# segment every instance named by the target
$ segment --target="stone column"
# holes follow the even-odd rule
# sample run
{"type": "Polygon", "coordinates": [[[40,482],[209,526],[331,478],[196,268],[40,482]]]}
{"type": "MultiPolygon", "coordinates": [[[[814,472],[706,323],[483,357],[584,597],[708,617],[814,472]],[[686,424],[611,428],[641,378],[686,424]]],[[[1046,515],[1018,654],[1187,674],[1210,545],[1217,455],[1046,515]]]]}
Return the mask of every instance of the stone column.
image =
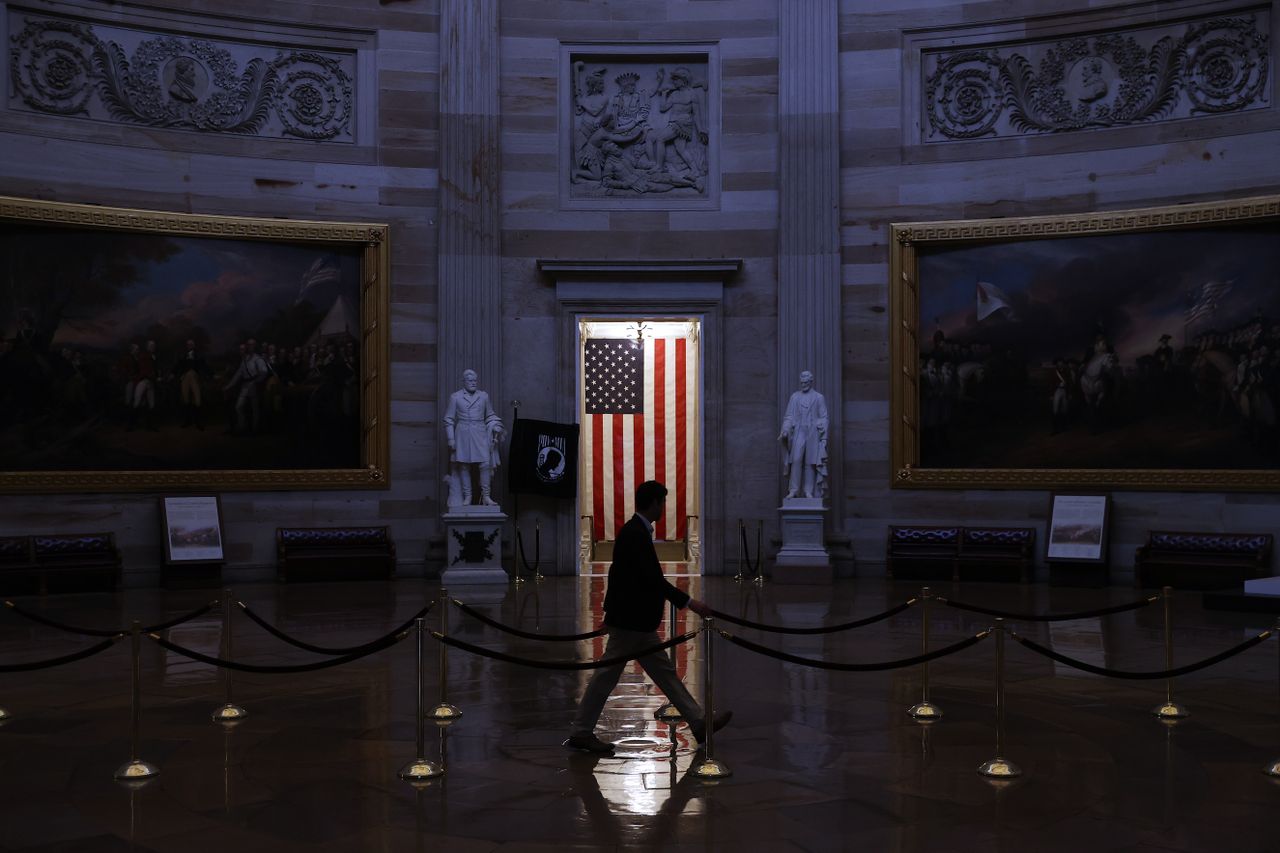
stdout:
{"type": "Polygon", "coordinates": [[[826,398],[830,420],[829,434],[828,531],[839,528],[843,512],[842,439],[843,401],[840,272],[839,69],[837,0],[788,0],[779,4],[779,174],[778,388],[779,412],[797,386],[801,370],[813,370],[816,387],[826,398]]]}
{"type": "MultiPolygon", "coordinates": [[[[437,421],[450,394],[461,387],[461,372],[469,367],[478,371],[480,387],[487,391],[508,432],[512,424],[502,381],[499,156],[499,0],[440,0],[440,121],[438,256],[438,330],[437,421]]],[[[439,427],[440,471],[449,471],[443,427],[439,427]]],[[[438,492],[444,505],[444,486],[438,492]]],[[[501,476],[494,476],[495,492],[501,476]]]]}

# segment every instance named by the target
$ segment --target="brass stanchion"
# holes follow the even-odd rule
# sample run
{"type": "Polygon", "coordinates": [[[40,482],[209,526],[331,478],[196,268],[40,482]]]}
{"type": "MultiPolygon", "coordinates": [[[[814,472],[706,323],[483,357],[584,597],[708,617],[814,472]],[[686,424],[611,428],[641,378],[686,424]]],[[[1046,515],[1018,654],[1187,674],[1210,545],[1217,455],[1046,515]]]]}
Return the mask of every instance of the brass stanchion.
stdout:
{"type": "Polygon", "coordinates": [[[425,716],[424,711],[425,703],[424,656],[425,634],[424,619],[420,617],[414,621],[417,633],[417,663],[416,748],[415,759],[402,767],[398,774],[399,778],[412,783],[421,782],[444,775],[444,766],[433,762],[425,757],[425,716]]]}
{"type": "MultiPolygon", "coordinates": [[[[1264,769],[1265,773],[1274,778],[1280,778],[1280,759],[1277,759],[1264,769]]],[[[1278,675],[1277,680],[1278,698],[1280,698],[1280,655],[1278,655],[1278,675]]],[[[1274,629],[1277,636],[1280,636],[1280,618],[1278,618],[1274,629]]]]}
{"type": "Polygon", "coordinates": [[[540,571],[540,519],[535,519],[535,552],[534,579],[535,583],[544,580],[544,576],[540,571]]]}
{"type": "MultiPolygon", "coordinates": [[[[684,719],[674,704],[668,701],[657,709],[653,716],[656,721],[670,725],[671,742],[675,742],[675,727],[684,719]]],[[[669,639],[677,636],[677,608],[673,602],[669,607],[669,639]]],[[[672,646],[670,650],[670,657],[674,668],[677,658],[677,646],[672,646]]]]}
{"type": "MultiPolygon", "coordinates": [[[[1152,713],[1162,721],[1173,721],[1189,717],[1189,711],[1183,706],[1173,701],[1173,677],[1166,678],[1166,692],[1165,701],[1153,709],[1152,713]]],[[[1164,600],[1164,625],[1165,669],[1173,669],[1173,648],[1171,606],[1172,587],[1166,586],[1162,590],[1162,596],[1164,600]]]]}
{"type": "Polygon", "coordinates": [[[732,775],[732,771],[723,763],[713,758],[714,720],[714,620],[710,617],[704,617],[702,632],[706,638],[706,667],[704,689],[704,707],[705,747],[702,760],[694,765],[689,772],[699,779],[712,781],[726,778],[732,775]]]}
{"type": "MultiPolygon", "coordinates": [[[[228,725],[235,725],[247,717],[247,711],[242,707],[234,703],[232,697],[233,670],[223,668],[222,673],[224,684],[224,703],[212,713],[212,720],[217,723],[228,725]]],[[[223,612],[221,654],[224,660],[233,660],[232,620],[233,604],[232,589],[226,588],[223,595],[222,604],[223,612]]]]}
{"type": "MultiPolygon", "coordinates": [[[[930,701],[929,670],[929,661],[924,661],[921,665],[921,701],[908,708],[908,712],[916,721],[924,723],[931,723],[941,718],[943,714],[942,710],[935,704],[930,701]]],[[[927,586],[922,588],[920,597],[922,614],[922,654],[927,654],[929,649],[930,609],[931,589],[927,586]]]]}
{"type": "Polygon", "coordinates": [[[739,518],[739,525],[738,549],[739,553],[738,564],[738,570],[733,579],[735,582],[740,583],[747,579],[743,571],[746,560],[746,550],[745,546],[746,540],[745,524],[743,519],[739,518]]]}
{"type": "Polygon", "coordinates": [[[996,633],[996,713],[997,717],[996,732],[996,757],[980,765],[978,771],[981,775],[994,779],[1010,779],[1022,775],[1022,770],[1014,763],[1004,758],[1005,748],[1004,648],[1005,644],[1005,629],[1003,619],[997,618],[993,629],[996,633]]]}
{"type": "MultiPolygon", "coordinates": [[[[447,644],[440,642],[440,701],[429,711],[429,716],[436,720],[447,720],[451,721],[462,716],[462,712],[458,708],[447,701],[447,644]]],[[[439,600],[440,618],[440,633],[443,637],[448,635],[448,616],[449,602],[446,588],[441,588],[439,600]]]]}
{"type": "Polygon", "coordinates": [[[764,521],[760,519],[757,523],[757,534],[756,573],[754,582],[758,587],[762,587],[765,581],[763,573],[763,561],[762,542],[764,521]]]}
{"type": "Polygon", "coordinates": [[[139,750],[141,699],[141,664],[140,659],[141,645],[140,622],[133,620],[131,630],[132,654],[132,706],[131,759],[115,771],[114,778],[119,781],[130,782],[140,782],[158,775],[160,771],[157,766],[138,758],[139,750]]]}

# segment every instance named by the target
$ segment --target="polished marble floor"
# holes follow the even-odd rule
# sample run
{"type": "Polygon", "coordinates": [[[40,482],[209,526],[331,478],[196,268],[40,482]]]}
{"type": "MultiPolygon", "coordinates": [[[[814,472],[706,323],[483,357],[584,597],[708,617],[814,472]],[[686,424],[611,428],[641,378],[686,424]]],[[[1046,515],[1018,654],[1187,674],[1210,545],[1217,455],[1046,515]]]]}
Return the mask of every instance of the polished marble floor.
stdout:
{"type": "MultiPolygon", "coordinates": [[[[138,789],[121,787],[111,777],[130,752],[129,642],[67,667],[0,676],[0,705],[13,716],[0,730],[0,851],[432,851],[699,850],[788,851],[1280,851],[1280,789],[1260,769],[1280,757],[1276,640],[1176,683],[1176,698],[1191,710],[1189,719],[1170,727],[1149,716],[1163,694],[1163,682],[1114,680],[1074,671],[1010,642],[1007,651],[1007,754],[1026,774],[1012,783],[990,784],[974,771],[995,753],[994,644],[988,641],[931,665],[932,697],[946,716],[923,727],[905,713],[921,692],[918,668],[872,673],[830,672],[761,657],[717,639],[714,680],[716,703],[737,713],[714,747],[734,776],[710,785],[686,773],[694,755],[682,728],[673,743],[651,714],[663,700],[633,671],[606,708],[599,734],[620,744],[615,758],[569,754],[560,746],[587,673],[530,669],[450,650],[448,698],[464,713],[449,729],[428,728],[428,757],[445,760],[447,775],[418,790],[395,777],[415,751],[415,652],[413,639],[346,666],[306,673],[236,675],[233,693],[250,717],[230,730],[209,721],[225,689],[215,669],[144,643],[140,756],[160,766],[160,776],[138,789]]],[[[238,586],[235,595],[282,630],[320,645],[355,645],[388,631],[439,592],[435,584],[406,580],[387,583],[238,586]]],[[[726,579],[679,578],[715,607],[762,623],[804,625],[842,622],[882,611],[915,593],[919,585],[871,580],[843,581],[834,587],[740,586],[726,579]]],[[[1161,610],[1155,607],[1101,619],[1015,626],[1019,632],[1074,658],[1119,669],[1160,669],[1163,660],[1161,610]]],[[[585,631],[597,620],[604,579],[555,579],[509,588],[449,591],[502,622],[549,634],[585,631]]],[[[733,633],[800,656],[841,661],[893,660],[918,653],[922,611],[914,607],[886,622],[834,635],[782,636],[733,627],[733,633]]],[[[162,620],[190,610],[215,592],[132,590],[120,594],[18,599],[21,604],[55,619],[99,627],[162,620]]],[[[1271,617],[1201,610],[1198,594],[1185,594],[1173,601],[1177,663],[1205,658],[1271,626],[1271,617]]],[[[954,599],[1025,612],[1073,611],[1134,600],[1132,588],[1089,590],[994,584],[936,587],[954,599]]],[[[25,621],[7,609],[0,616],[0,664],[58,656],[93,642],[25,621]]],[[[527,658],[565,660],[599,653],[603,642],[553,643],[506,636],[451,609],[450,635],[527,658]]],[[[234,658],[256,664],[304,663],[317,657],[284,644],[234,612],[234,658]]],[[[931,621],[933,646],[951,644],[990,625],[988,617],[935,607],[931,621]]],[[[172,643],[216,655],[222,640],[221,617],[214,613],[167,632],[172,643]]],[[[700,696],[705,677],[703,648],[682,645],[676,663],[700,696]]],[[[431,702],[438,698],[438,646],[429,642],[426,674],[431,702]]]]}

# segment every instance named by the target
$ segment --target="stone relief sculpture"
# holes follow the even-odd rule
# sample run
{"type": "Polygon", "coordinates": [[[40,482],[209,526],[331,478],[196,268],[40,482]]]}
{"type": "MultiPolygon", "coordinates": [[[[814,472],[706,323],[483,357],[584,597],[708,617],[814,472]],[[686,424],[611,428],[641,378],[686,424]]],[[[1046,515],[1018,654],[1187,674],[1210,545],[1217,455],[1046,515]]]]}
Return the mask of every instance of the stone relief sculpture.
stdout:
{"type": "Polygon", "coordinates": [[[634,197],[673,192],[692,197],[704,196],[710,167],[710,129],[707,82],[688,65],[677,65],[669,70],[665,64],[637,62],[630,57],[620,57],[617,63],[591,63],[577,59],[570,65],[573,121],[573,162],[570,177],[574,197],[634,197]],[[644,86],[644,73],[652,73],[652,88],[644,86]],[[617,67],[630,65],[623,70],[609,77],[617,67]]]}
{"type": "Polygon", "coordinates": [[[783,472],[788,481],[788,489],[785,498],[825,498],[827,481],[827,437],[829,421],[824,396],[813,388],[814,376],[807,370],[800,374],[800,389],[794,392],[789,399],[778,439],[783,447],[783,472]]]}
{"type": "Polygon", "coordinates": [[[354,70],[354,56],[337,57],[310,51],[273,51],[261,47],[150,33],[106,26],[97,28],[79,22],[11,15],[12,45],[10,53],[11,76],[16,97],[14,104],[33,111],[157,127],[328,141],[353,141],[354,83],[349,68],[354,70]]]}
{"type": "Polygon", "coordinates": [[[1210,19],[1026,44],[1015,47],[972,47],[921,54],[927,142],[1057,133],[1264,108],[1269,105],[1269,16],[1210,19]]]}
{"type": "Polygon", "coordinates": [[[480,489],[480,505],[492,507],[498,506],[491,496],[492,472],[499,464],[498,446],[504,431],[502,421],[495,413],[488,394],[478,388],[478,375],[474,370],[468,369],[462,373],[463,388],[451,395],[442,420],[450,453],[450,474],[445,478],[448,486],[448,503],[450,507],[471,505],[473,496],[473,473],[478,474],[480,489]]]}

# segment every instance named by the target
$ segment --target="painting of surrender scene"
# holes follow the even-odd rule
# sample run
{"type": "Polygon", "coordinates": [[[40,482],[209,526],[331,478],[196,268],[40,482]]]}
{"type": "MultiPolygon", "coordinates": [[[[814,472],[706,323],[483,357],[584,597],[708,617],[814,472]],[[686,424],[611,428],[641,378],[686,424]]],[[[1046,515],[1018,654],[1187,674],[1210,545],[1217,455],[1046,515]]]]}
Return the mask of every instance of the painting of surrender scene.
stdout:
{"type": "Polygon", "coordinates": [[[1280,224],[1264,221],[1220,227],[917,247],[919,374],[919,464],[921,468],[1060,469],[1269,470],[1280,464],[1277,408],[1280,404],[1280,224]]]}
{"type": "Polygon", "coordinates": [[[361,466],[359,377],[361,248],[357,245],[273,242],[55,226],[34,222],[2,221],[0,231],[0,467],[6,471],[160,471],[236,469],[349,469],[361,466]]]}

